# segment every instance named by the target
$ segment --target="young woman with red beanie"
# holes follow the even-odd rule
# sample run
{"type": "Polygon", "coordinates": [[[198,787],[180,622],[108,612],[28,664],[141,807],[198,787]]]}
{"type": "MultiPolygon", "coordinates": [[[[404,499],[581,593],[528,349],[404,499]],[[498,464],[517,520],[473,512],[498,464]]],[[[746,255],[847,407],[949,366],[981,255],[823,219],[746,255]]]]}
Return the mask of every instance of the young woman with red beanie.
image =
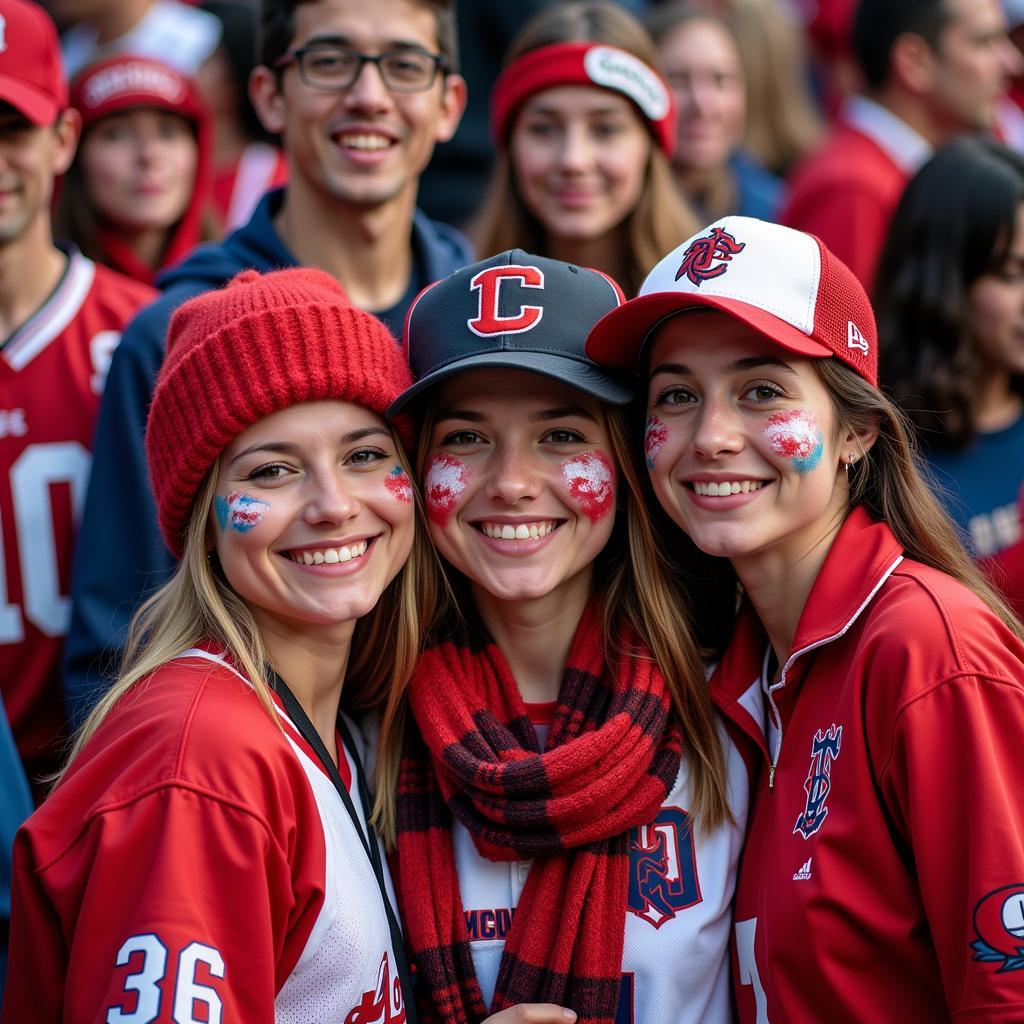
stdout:
{"type": "Polygon", "coordinates": [[[414,408],[421,423],[418,460],[431,537],[443,563],[443,605],[408,686],[412,720],[398,787],[397,846],[401,901],[425,1019],[466,1024],[522,1000],[553,999],[590,1024],[643,1021],[647,1024],[724,1024],[731,1020],[728,961],[731,899],[746,815],[748,777],[738,750],[716,721],[697,644],[683,614],[683,600],[654,543],[636,472],[630,463],[624,406],[632,396],[628,386],[584,357],[587,328],[624,300],[618,286],[602,273],[513,250],[461,270],[421,293],[407,320],[406,345],[417,382],[392,408],[392,414],[414,408]]]}
{"type": "MultiPolygon", "coordinates": [[[[345,711],[383,709],[386,729],[419,647],[423,546],[416,536],[413,494],[402,445],[408,425],[384,419],[385,410],[410,382],[408,367],[383,324],[349,304],[337,283],[322,271],[295,269],[261,276],[252,270],[180,307],[173,320],[147,426],[147,452],[162,534],[180,563],[174,575],[139,611],[117,681],[85,722],[60,783],[16,838],[10,968],[3,1024],[27,1021],[296,1022],[319,1024],[415,1020],[401,931],[392,908],[392,888],[373,826],[359,732],[345,711]]],[[[530,1007],[518,1020],[565,1021],[560,1008],[530,1007]]]]}
{"type": "Polygon", "coordinates": [[[730,574],[740,587],[714,608],[714,591],[702,589],[707,611],[732,628],[711,679],[711,692],[763,753],[736,899],[734,986],[742,1024],[890,1021],[1009,1022],[1024,1019],[1022,940],[1024,933],[1024,786],[1017,768],[1024,727],[1024,629],[983,579],[920,474],[904,418],[877,387],[877,336],[872,308],[856,277],[813,236],[753,219],[732,217],[714,223],[672,251],[652,271],[637,298],[601,321],[588,338],[587,354],[609,369],[640,369],[646,392],[646,455],[654,494],[677,528],[665,542],[690,553],[689,576],[698,587],[701,552],[710,574],[730,574]]]}
{"type": "Polygon", "coordinates": [[[210,115],[194,83],[166,64],[142,57],[118,56],[86,68],[72,83],[70,101],[82,118],[82,137],[76,157],[62,181],[55,221],[55,234],[76,244],[88,257],[148,284],[162,268],[176,262],[202,241],[214,236],[211,201],[212,125],[210,115]]]}

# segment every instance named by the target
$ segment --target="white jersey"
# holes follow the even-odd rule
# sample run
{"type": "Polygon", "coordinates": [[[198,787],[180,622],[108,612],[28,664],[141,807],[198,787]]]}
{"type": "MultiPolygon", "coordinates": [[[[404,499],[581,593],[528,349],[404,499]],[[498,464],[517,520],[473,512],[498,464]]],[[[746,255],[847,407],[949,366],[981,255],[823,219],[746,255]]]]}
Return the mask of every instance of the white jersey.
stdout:
{"type": "MultiPolygon", "coordinates": [[[[722,1024],[732,1021],[729,961],[732,904],[739,856],[745,834],[749,797],[748,771],[737,747],[720,727],[728,777],[728,799],[735,822],[708,832],[691,826],[688,808],[693,804],[689,766],[684,758],[673,788],[653,822],[631,833],[629,897],[626,915],[621,988],[616,1024],[722,1024]]],[[[477,979],[487,1006],[491,1003],[507,935],[532,861],[492,862],[480,857],[466,828],[456,821],[452,827],[455,861],[477,979]]],[[[542,748],[551,722],[538,719],[528,704],[542,748]]]]}

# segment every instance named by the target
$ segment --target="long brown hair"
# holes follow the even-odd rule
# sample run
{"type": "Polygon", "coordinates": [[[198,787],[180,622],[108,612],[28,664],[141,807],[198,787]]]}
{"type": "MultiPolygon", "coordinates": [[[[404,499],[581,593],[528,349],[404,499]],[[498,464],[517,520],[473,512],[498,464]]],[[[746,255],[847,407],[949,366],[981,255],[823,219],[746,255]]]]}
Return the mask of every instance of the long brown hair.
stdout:
{"type": "MultiPolygon", "coordinates": [[[[641,198],[623,224],[624,243],[623,264],[625,271],[617,275],[627,294],[635,294],[648,272],[666,252],[700,228],[697,218],[679,191],[666,153],[652,143],[641,198]]],[[[615,46],[630,53],[656,69],[661,68],[656,48],[641,24],[619,6],[606,0],[574,0],[549,6],[531,19],[514,39],[506,57],[506,65],[535,49],[562,42],[597,42],[615,46]]],[[[545,229],[525,206],[516,183],[507,152],[498,153],[485,202],[471,232],[478,253],[483,257],[517,247],[543,256],[548,250],[545,229]]]]}
{"type": "MultiPolygon", "coordinates": [[[[593,578],[605,594],[604,612],[608,659],[652,656],[663,676],[683,730],[694,788],[693,810],[704,828],[710,829],[730,820],[724,753],[708,691],[702,654],[690,624],[690,600],[678,583],[671,566],[660,547],[644,502],[641,478],[633,452],[632,433],[625,409],[603,404],[606,427],[623,486],[625,509],[618,512],[611,538],[595,562],[593,578]],[[650,653],[623,648],[618,642],[626,627],[641,638],[650,653]]],[[[459,602],[471,599],[454,571],[437,559],[433,570],[440,577],[428,588],[435,599],[436,616],[429,628],[442,634],[463,617],[459,602]]],[[[425,408],[416,465],[421,477],[429,452],[437,406],[438,389],[434,389],[425,408]]]]}
{"type": "Polygon", "coordinates": [[[850,472],[850,507],[860,506],[889,526],[910,558],[946,573],[975,593],[1015,635],[1024,640],[1024,627],[972,561],[954,525],[935,496],[926,479],[923,464],[912,439],[914,435],[903,412],[881,392],[836,358],[814,359],[814,366],[829,392],[837,420],[837,431],[849,430],[859,435],[878,427],[878,438],[850,472]]]}
{"type": "MultiPolygon", "coordinates": [[[[259,700],[275,724],[280,724],[271,697],[272,666],[253,615],[206,551],[207,526],[216,491],[216,465],[200,485],[185,534],[181,561],[168,581],[140,606],[131,623],[119,676],[92,711],[74,739],[65,771],[122,697],[167,662],[204,642],[214,642],[250,681],[259,700]]],[[[384,836],[394,836],[400,744],[391,737],[394,729],[401,727],[405,693],[421,643],[420,617],[432,618],[434,575],[424,570],[434,560],[421,515],[417,515],[412,554],[404,567],[384,591],[375,608],[356,623],[341,705],[352,712],[381,712],[383,733],[375,765],[376,791],[373,819],[384,836]]],[[[399,461],[410,470],[398,436],[392,433],[399,461]]]]}

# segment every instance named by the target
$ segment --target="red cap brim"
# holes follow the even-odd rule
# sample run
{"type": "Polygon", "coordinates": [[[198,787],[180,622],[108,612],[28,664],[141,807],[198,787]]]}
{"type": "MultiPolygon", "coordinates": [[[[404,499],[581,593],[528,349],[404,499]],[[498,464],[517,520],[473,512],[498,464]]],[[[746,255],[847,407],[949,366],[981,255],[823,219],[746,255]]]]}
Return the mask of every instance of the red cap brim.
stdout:
{"type": "Polygon", "coordinates": [[[0,101],[6,102],[14,107],[33,123],[39,126],[48,126],[54,124],[63,108],[54,97],[28,84],[21,80],[0,75],[0,101]]]}
{"type": "Polygon", "coordinates": [[[634,299],[605,315],[591,330],[586,345],[586,354],[598,364],[635,372],[641,351],[651,332],[660,322],[673,314],[696,308],[715,309],[743,322],[762,335],[793,353],[810,357],[824,357],[834,355],[829,348],[813,340],[794,326],[754,305],[726,297],[675,292],[656,292],[634,299]]]}

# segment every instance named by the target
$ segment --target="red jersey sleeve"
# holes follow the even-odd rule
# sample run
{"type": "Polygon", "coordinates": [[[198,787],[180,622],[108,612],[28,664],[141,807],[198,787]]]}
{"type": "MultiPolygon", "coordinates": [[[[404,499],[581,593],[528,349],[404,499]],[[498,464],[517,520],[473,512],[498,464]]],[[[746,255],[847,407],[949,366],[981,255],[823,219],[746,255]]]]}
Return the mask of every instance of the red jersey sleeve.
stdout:
{"type": "Polygon", "coordinates": [[[891,751],[878,776],[883,796],[892,813],[896,830],[908,842],[907,857],[915,870],[952,1018],[960,1024],[990,1024],[1024,1020],[1024,799],[1019,759],[1024,735],[1024,690],[1020,663],[1006,655],[1006,676],[963,674],[938,682],[896,713],[891,751]]]}
{"type": "Polygon", "coordinates": [[[30,824],[20,832],[16,843],[10,963],[2,1021],[7,1024],[26,1021],[130,1024],[244,1021],[248,1024],[272,1023],[279,979],[274,975],[289,929],[304,912],[297,904],[287,850],[260,816],[239,802],[178,782],[150,789],[137,798],[92,815],[68,847],[43,860],[30,824]]]}
{"type": "Polygon", "coordinates": [[[887,234],[891,211],[870,191],[848,186],[842,189],[833,187],[810,188],[801,196],[794,196],[789,207],[782,215],[782,222],[791,227],[817,235],[839,259],[845,263],[869,292],[873,289],[876,266],[887,234]]]}

